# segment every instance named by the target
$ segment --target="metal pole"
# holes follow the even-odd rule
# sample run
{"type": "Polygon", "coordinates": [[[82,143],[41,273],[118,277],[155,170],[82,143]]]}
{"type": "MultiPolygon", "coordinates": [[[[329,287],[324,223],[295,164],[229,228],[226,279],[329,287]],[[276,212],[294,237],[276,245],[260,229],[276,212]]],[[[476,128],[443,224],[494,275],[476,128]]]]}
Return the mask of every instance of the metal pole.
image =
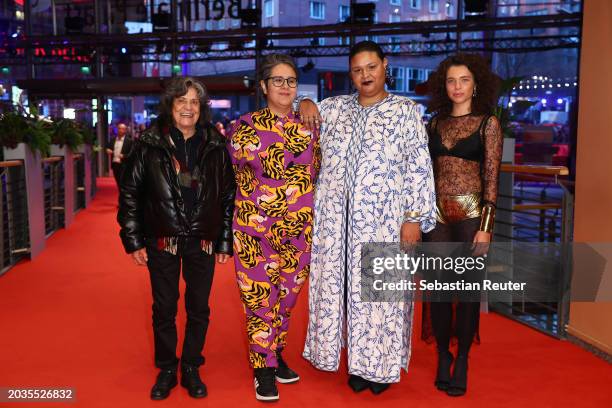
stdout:
{"type": "Polygon", "coordinates": [[[461,39],[460,22],[463,12],[463,0],[457,0],[457,6],[456,27],[456,47],[455,52],[460,52],[461,50],[461,39]]]}
{"type": "MultiPolygon", "coordinates": [[[[174,71],[174,66],[178,64],[178,52],[176,40],[176,36],[173,36],[171,47],[171,77],[176,75],[174,71]]],[[[176,35],[177,31],[177,0],[171,0],[171,17],[170,32],[176,35]]]]}
{"type": "MultiPolygon", "coordinates": [[[[262,47],[267,41],[265,36],[258,34],[256,38],[255,68],[255,109],[259,110],[261,106],[262,92],[261,88],[259,85],[257,76],[261,64],[262,54],[262,47]]],[[[262,8],[262,0],[256,0],[256,8],[260,11],[259,25],[261,28],[262,8]]]]}
{"type": "MultiPolygon", "coordinates": [[[[29,42],[32,36],[31,11],[31,4],[30,0],[26,0],[23,2],[24,12],[24,21],[25,35],[28,42],[25,48],[26,61],[27,71],[27,79],[34,79],[36,75],[35,68],[33,60],[31,43],[29,42]]],[[[30,105],[34,105],[31,102],[30,105]]]]}
{"type": "Polygon", "coordinates": [[[57,17],[56,4],[56,0],[52,0],[51,2],[52,14],[53,34],[55,36],[57,36],[57,17]]]}

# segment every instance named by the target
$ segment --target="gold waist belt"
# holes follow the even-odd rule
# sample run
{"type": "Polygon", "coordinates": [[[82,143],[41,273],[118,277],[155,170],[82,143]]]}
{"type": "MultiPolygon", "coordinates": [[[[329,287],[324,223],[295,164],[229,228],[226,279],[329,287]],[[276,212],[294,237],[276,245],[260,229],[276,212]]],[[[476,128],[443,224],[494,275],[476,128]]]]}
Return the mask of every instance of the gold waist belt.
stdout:
{"type": "Polygon", "coordinates": [[[444,224],[453,223],[473,218],[480,217],[482,212],[481,197],[481,192],[462,195],[446,195],[438,196],[436,202],[436,214],[437,222],[444,224]]]}

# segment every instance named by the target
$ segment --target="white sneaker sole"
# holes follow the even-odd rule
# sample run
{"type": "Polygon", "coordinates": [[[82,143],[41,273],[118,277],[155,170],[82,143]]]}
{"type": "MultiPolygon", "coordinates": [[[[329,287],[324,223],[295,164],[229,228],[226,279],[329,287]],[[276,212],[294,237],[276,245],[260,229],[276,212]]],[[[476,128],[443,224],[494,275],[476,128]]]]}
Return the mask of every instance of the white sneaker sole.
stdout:
{"type": "Polygon", "coordinates": [[[300,378],[299,376],[295,378],[290,379],[286,379],[276,376],[276,381],[282,384],[289,384],[297,382],[301,379],[300,378]]]}
{"type": "Polygon", "coordinates": [[[256,399],[260,401],[265,401],[269,402],[271,401],[275,401],[279,400],[279,396],[267,396],[269,397],[259,395],[256,391],[256,399]]]}

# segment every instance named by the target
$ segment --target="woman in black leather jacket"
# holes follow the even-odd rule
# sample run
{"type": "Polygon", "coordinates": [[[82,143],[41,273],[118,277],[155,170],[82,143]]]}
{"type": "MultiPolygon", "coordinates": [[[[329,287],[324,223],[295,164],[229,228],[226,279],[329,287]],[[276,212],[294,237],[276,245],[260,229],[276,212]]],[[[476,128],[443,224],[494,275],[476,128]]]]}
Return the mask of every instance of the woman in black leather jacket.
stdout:
{"type": "Polygon", "coordinates": [[[137,142],[121,179],[118,220],[121,227],[120,235],[125,249],[138,265],[148,265],[153,295],[153,319],[155,354],[155,362],[160,371],[149,396],[155,400],[165,399],[177,384],[178,359],[176,355],[177,335],[175,321],[179,296],[179,278],[181,270],[186,283],[185,298],[187,321],[181,359],[181,385],[186,388],[191,397],[200,398],[207,396],[206,386],[199,377],[199,367],[204,361],[202,352],[209,321],[210,309],[208,303],[212,283],[215,261],[224,264],[232,253],[232,222],[236,187],[231,162],[222,137],[209,123],[208,97],[203,84],[190,77],[178,77],[169,82],[162,99],[162,111],[158,124],[145,132],[137,142]]]}

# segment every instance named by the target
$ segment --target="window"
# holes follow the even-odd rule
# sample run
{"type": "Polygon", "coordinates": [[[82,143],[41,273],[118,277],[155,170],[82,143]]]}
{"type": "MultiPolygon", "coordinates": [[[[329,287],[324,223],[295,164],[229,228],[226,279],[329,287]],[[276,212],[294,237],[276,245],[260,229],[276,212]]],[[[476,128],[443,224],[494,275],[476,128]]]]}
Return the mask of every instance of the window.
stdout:
{"type": "Polygon", "coordinates": [[[426,78],[426,70],[417,68],[407,68],[407,87],[406,92],[414,92],[417,84],[424,82],[426,78]]]}
{"type": "Polygon", "coordinates": [[[421,7],[421,0],[409,0],[409,2],[410,8],[415,9],[420,9],[421,7]]]}
{"type": "Polygon", "coordinates": [[[400,47],[399,43],[401,42],[401,38],[399,37],[390,37],[391,49],[392,52],[398,52],[400,51],[400,47]]]}
{"type": "Polygon", "coordinates": [[[450,0],[446,0],[445,9],[446,7],[446,16],[451,17],[455,17],[455,14],[453,2],[450,0]]]}
{"type": "Polygon", "coordinates": [[[310,1],[310,18],[315,19],[323,20],[325,17],[325,3],[318,1],[310,1]]]}
{"type": "Polygon", "coordinates": [[[240,27],[241,23],[242,22],[238,19],[232,19],[231,22],[231,27],[235,28],[236,27],[240,27]]]}
{"type": "Polygon", "coordinates": [[[365,40],[371,41],[377,43],[378,43],[378,36],[373,36],[367,35],[366,37],[365,35],[365,40]]]}
{"type": "Polygon", "coordinates": [[[373,19],[373,23],[377,23],[379,22],[379,18],[378,11],[375,11],[374,14],[373,19]]]}
{"type": "Polygon", "coordinates": [[[439,0],[429,0],[429,12],[432,13],[438,13],[439,11],[439,0]]]}
{"type": "Polygon", "coordinates": [[[339,8],[339,22],[344,22],[349,21],[350,17],[350,6],[342,5],[340,5],[339,8]]]}
{"type": "Polygon", "coordinates": [[[225,21],[226,20],[222,19],[218,21],[218,28],[219,30],[224,29],[225,29],[225,21]]]}
{"type": "Polygon", "coordinates": [[[314,46],[321,46],[325,45],[325,38],[323,37],[316,37],[311,40],[311,45],[314,46]]]}
{"type": "Polygon", "coordinates": [[[390,5],[396,5],[401,6],[401,0],[390,0],[390,5]]]}
{"type": "Polygon", "coordinates": [[[404,92],[404,67],[390,67],[390,74],[392,81],[391,85],[387,87],[390,91],[399,92],[404,92]]]}
{"type": "Polygon", "coordinates": [[[264,6],[263,4],[264,12],[264,17],[268,18],[274,16],[274,1],[272,0],[264,0],[264,6]]]}
{"type": "Polygon", "coordinates": [[[389,22],[391,23],[395,23],[400,22],[400,20],[401,16],[398,14],[390,14],[389,18],[389,22]]]}
{"type": "Polygon", "coordinates": [[[338,45],[349,45],[350,43],[350,37],[339,37],[338,40],[338,45]]]}
{"type": "Polygon", "coordinates": [[[206,30],[211,31],[209,30],[213,30],[213,20],[207,20],[205,24],[206,30]]]}

